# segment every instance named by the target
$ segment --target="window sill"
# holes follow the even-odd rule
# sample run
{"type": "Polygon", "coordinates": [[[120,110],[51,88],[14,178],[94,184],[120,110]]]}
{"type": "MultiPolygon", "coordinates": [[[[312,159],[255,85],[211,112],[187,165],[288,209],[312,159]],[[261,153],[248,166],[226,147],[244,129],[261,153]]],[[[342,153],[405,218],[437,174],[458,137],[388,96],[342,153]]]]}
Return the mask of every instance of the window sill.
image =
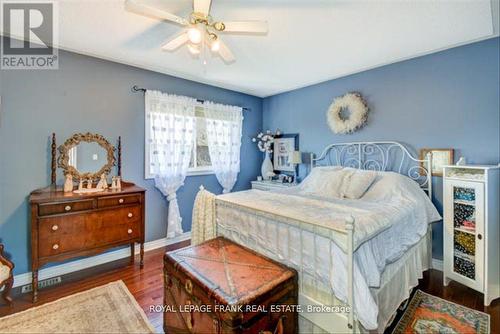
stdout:
{"type": "Polygon", "coordinates": [[[194,170],[192,171],[188,171],[187,174],[188,178],[190,176],[195,176],[212,175],[216,173],[212,170],[202,170],[196,171],[198,170],[194,170]]]}

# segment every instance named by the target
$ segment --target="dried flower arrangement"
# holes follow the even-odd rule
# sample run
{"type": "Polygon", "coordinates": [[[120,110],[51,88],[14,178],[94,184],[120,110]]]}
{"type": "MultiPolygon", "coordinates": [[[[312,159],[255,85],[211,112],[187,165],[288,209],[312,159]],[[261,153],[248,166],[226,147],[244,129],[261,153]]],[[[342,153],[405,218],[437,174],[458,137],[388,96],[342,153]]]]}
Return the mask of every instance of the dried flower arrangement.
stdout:
{"type": "Polygon", "coordinates": [[[268,153],[272,153],[273,152],[272,145],[274,142],[274,138],[281,135],[281,132],[278,128],[274,134],[271,130],[268,130],[264,132],[260,132],[256,137],[252,138],[252,142],[257,143],[257,145],[258,149],[262,152],[268,153]]]}

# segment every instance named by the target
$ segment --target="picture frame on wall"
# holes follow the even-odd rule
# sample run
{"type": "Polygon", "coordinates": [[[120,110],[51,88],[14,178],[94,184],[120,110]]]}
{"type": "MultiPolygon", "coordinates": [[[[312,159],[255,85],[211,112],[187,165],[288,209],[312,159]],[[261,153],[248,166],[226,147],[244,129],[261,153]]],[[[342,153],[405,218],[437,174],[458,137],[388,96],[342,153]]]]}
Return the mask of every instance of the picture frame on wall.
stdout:
{"type": "MultiPolygon", "coordinates": [[[[426,159],[427,153],[432,152],[432,167],[431,176],[443,176],[443,166],[450,165],[454,165],[454,149],[450,148],[422,148],[420,150],[419,159],[422,160],[426,159]]],[[[422,161],[421,163],[421,167],[424,168],[426,167],[422,161]]]]}
{"type": "Polygon", "coordinates": [[[294,151],[299,151],[299,134],[283,134],[274,138],[273,159],[273,163],[275,172],[284,173],[295,173],[297,166],[294,166],[291,162],[291,156],[294,151]]]}

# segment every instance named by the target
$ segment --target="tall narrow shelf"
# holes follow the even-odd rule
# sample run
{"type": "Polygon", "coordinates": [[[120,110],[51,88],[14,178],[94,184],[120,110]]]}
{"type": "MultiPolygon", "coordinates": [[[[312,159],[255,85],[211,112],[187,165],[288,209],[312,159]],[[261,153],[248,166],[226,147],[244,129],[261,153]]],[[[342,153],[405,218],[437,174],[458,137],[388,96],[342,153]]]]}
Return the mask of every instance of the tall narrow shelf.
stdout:
{"type": "Polygon", "coordinates": [[[444,286],[453,280],[470,287],[484,294],[484,305],[489,305],[492,301],[500,296],[500,214],[499,210],[500,204],[499,187],[500,189],[499,166],[444,166],[444,183],[444,286]]]}

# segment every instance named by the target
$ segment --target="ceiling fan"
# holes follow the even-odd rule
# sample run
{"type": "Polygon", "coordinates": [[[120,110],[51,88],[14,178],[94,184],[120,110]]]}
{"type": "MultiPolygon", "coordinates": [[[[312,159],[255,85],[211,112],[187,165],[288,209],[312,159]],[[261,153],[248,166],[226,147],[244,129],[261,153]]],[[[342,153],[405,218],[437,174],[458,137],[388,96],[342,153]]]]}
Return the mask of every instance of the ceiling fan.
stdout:
{"type": "Polygon", "coordinates": [[[125,10],[141,15],[172,22],[187,28],[181,34],[177,35],[161,46],[162,50],[167,51],[173,51],[186,44],[189,51],[194,55],[198,55],[208,48],[214,53],[219,55],[226,63],[231,63],[235,61],[234,55],[224,42],[220,39],[219,32],[236,33],[265,34],[268,32],[268,24],[264,21],[215,21],[210,14],[211,0],[193,0],[193,11],[188,18],[183,18],[169,12],[143,4],[136,0],[125,0],[125,10]]]}

